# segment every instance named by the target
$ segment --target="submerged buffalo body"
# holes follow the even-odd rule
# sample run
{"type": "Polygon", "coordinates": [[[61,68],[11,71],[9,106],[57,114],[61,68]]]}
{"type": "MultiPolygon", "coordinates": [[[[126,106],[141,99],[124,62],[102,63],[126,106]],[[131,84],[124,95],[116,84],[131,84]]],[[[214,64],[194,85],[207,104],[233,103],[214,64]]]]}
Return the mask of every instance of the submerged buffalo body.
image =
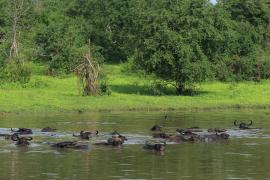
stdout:
{"type": "Polygon", "coordinates": [[[13,130],[11,127],[11,131],[22,135],[25,134],[33,134],[32,130],[27,128],[20,128],[17,130],[13,130]]]}
{"type": "Polygon", "coordinates": [[[146,142],[144,146],[142,147],[145,149],[159,151],[164,151],[165,149],[166,143],[164,142],[154,143],[150,142],[146,142]]]}
{"type": "Polygon", "coordinates": [[[7,140],[12,140],[12,137],[17,137],[18,135],[18,133],[13,133],[15,134],[0,134],[1,137],[3,137],[7,140]]]}
{"type": "Polygon", "coordinates": [[[49,127],[44,127],[46,128],[42,128],[41,131],[42,132],[55,132],[56,130],[56,129],[49,127]]]}
{"type": "Polygon", "coordinates": [[[93,132],[85,131],[81,131],[79,135],[77,135],[73,134],[74,137],[78,137],[82,139],[87,139],[88,140],[94,135],[98,135],[99,133],[99,131],[93,132]]]}
{"type": "Polygon", "coordinates": [[[172,135],[167,134],[163,132],[155,132],[157,133],[153,133],[153,138],[161,138],[166,139],[170,137],[172,135]]]}
{"type": "Polygon", "coordinates": [[[215,133],[217,134],[209,134],[201,135],[199,138],[200,141],[209,143],[214,142],[223,141],[228,139],[230,135],[226,133],[220,133],[222,134],[215,133]]]}
{"type": "Polygon", "coordinates": [[[82,149],[88,149],[89,147],[89,145],[81,142],[75,141],[66,141],[62,142],[56,143],[51,144],[51,147],[58,148],[67,148],[82,149]]]}
{"type": "Polygon", "coordinates": [[[250,126],[254,123],[251,121],[248,123],[241,122],[239,124],[236,119],[234,122],[235,127],[236,126],[240,128],[238,129],[250,129],[250,126]]]}
{"type": "Polygon", "coordinates": [[[14,133],[11,137],[11,140],[15,141],[17,146],[27,146],[31,144],[28,142],[32,140],[32,137],[19,137],[19,135],[15,133],[15,135],[14,133]]]}
{"type": "Polygon", "coordinates": [[[222,133],[228,131],[226,129],[220,128],[211,128],[207,130],[208,132],[213,133],[222,133]]]}
{"type": "Polygon", "coordinates": [[[115,136],[114,134],[111,138],[107,139],[107,142],[100,142],[94,144],[96,145],[106,145],[119,146],[123,144],[126,140],[128,140],[126,137],[120,134],[116,131],[115,132],[115,136]]]}

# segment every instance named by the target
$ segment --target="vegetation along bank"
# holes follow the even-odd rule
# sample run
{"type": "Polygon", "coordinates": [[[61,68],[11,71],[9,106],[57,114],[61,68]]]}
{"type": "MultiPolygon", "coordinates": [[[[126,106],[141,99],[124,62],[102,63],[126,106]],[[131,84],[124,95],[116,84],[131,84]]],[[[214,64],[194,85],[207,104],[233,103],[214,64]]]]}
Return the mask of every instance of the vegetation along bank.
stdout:
{"type": "Polygon", "coordinates": [[[89,111],[112,110],[163,110],[223,108],[240,107],[269,108],[270,48],[270,4],[268,0],[223,0],[213,4],[208,0],[174,0],[170,1],[158,0],[127,1],[123,0],[106,1],[94,0],[81,1],[73,0],[43,0],[0,0],[0,111],[89,111]]]}

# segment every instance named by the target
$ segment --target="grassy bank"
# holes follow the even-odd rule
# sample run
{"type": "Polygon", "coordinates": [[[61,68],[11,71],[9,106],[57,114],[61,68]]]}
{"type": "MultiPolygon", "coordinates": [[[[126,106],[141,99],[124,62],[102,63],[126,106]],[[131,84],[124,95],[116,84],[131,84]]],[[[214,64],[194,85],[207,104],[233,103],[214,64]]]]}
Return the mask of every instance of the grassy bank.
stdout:
{"type": "MultiPolygon", "coordinates": [[[[60,77],[50,77],[42,75],[44,70],[43,67],[35,67],[33,76],[29,84],[22,87],[16,84],[0,84],[0,112],[12,112],[33,111],[37,112],[44,111],[76,111],[80,110],[85,111],[95,111],[110,110],[114,111],[137,110],[170,110],[193,109],[238,108],[270,108],[270,81],[264,81],[259,83],[249,82],[235,84],[215,82],[205,83],[200,86],[201,93],[195,96],[177,96],[173,95],[159,96],[152,96],[149,87],[150,78],[140,77],[137,75],[127,74],[122,72],[122,66],[116,65],[105,65],[104,69],[107,73],[107,79],[112,91],[111,96],[84,97],[79,94],[76,77],[72,76],[60,77]]],[[[168,90],[173,92],[173,89],[168,90]]]]}

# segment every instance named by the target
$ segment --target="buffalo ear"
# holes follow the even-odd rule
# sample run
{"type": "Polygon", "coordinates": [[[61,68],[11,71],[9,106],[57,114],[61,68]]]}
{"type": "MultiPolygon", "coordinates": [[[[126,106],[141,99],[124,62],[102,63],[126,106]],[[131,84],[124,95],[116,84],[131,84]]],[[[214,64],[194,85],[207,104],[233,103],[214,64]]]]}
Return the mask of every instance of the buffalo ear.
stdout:
{"type": "Polygon", "coordinates": [[[251,119],[250,122],[249,126],[250,126],[254,123],[253,122],[251,119]]]}

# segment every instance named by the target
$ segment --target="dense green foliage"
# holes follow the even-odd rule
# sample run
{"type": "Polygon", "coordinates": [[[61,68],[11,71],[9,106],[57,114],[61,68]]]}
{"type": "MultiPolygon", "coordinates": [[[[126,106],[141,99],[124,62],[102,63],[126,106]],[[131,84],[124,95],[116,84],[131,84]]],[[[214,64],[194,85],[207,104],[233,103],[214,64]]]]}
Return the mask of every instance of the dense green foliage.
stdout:
{"type": "MultiPolygon", "coordinates": [[[[168,83],[174,86],[178,94],[188,93],[198,83],[208,80],[236,81],[247,80],[259,81],[270,77],[270,4],[268,0],[220,0],[215,6],[207,0],[172,0],[168,1],[160,0],[144,0],[140,1],[134,0],[113,0],[109,1],[101,0],[58,0],[27,0],[27,6],[18,26],[18,39],[20,58],[24,60],[42,62],[48,65],[49,74],[56,72],[63,72],[68,73],[73,72],[75,67],[81,62],[88,40],[91,40],[94,57],[101,62],[111,62],[130,61],[135,70],[142,70],[148,74],[152,74],[162,81],[159,85],[153,85],[157,90],[162,88],[161,84],[168,83]]],[[[1,69],[9,69],[5,66],[8,62],[12,36],[12,13],[10,3],[18,3],[23,0],[0,0],[0,63],[1,69]]],[[[102,88],[107,89],[107,85],[102,88]]]]}
{"type": "Polygon", "coordinates": [[[207,49],[208,38],[211,38],[214,28],[211,19],[211,4],[204,1],[193,0],[191,1],[171,1],[160,1],[160,3],[147,4],[145,8],[147,13],[141,18],[145,20],[145,28],[141,33],[143,35],[137,51],[136,62],[148,72],[151,72],[166,80],[175,82],[175,86],[178,93],[181,94],[196,82],[201,82],[208,77],[211,66],[204,50],[207,49]],[[209,35],[204,33],[209,31],[209,35]],[[161,9],[160,7],[165,7],[161,9]]]}

